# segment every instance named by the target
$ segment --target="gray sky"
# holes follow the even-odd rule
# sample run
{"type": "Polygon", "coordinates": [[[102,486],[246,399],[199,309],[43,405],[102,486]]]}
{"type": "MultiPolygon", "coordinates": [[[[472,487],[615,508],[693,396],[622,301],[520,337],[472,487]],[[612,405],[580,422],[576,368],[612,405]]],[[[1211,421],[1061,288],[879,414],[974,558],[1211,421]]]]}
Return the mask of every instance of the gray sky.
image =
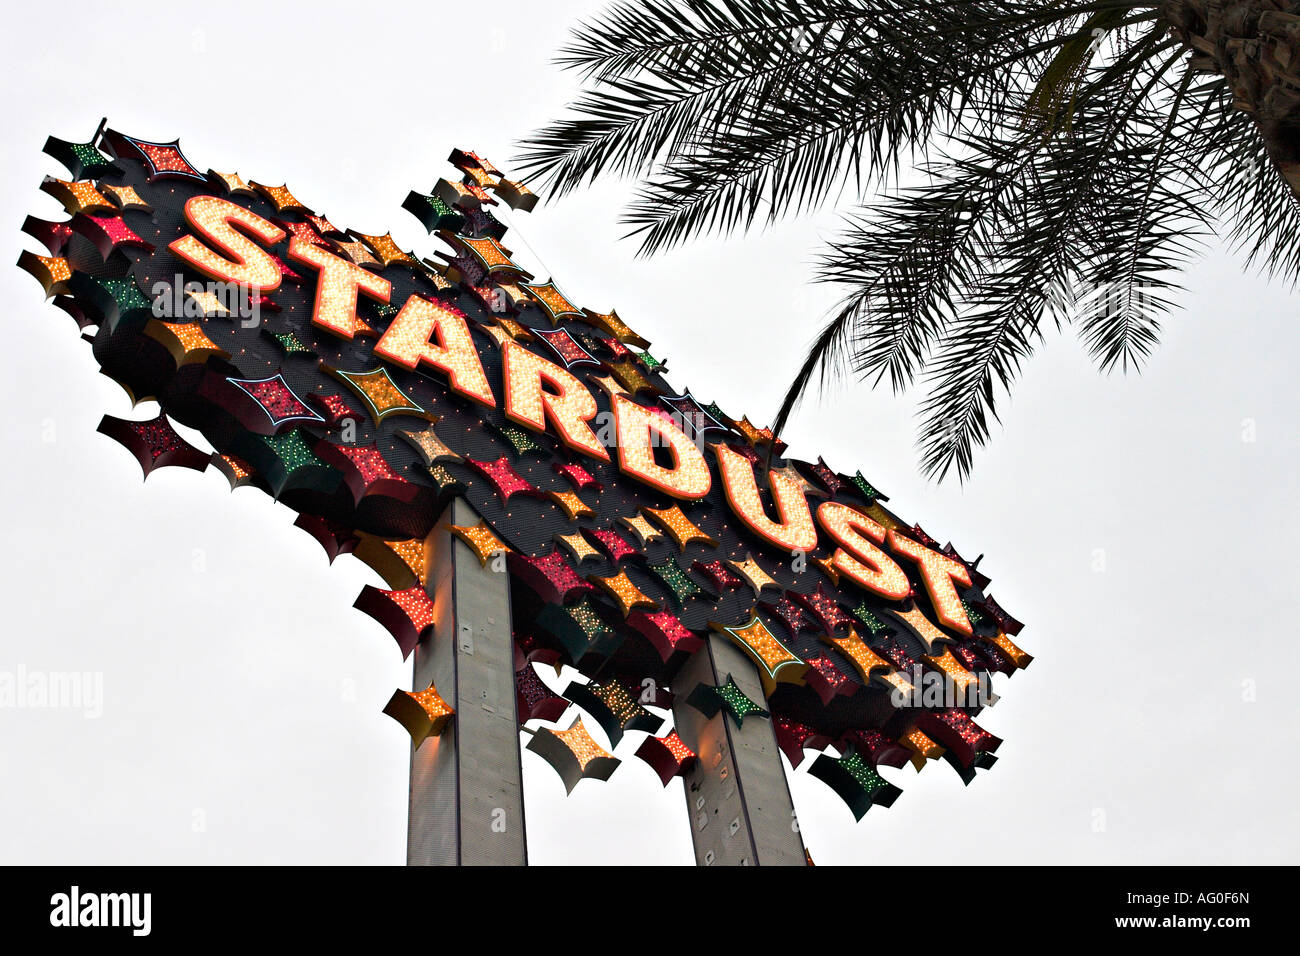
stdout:
{"type": "MultiPolygon", "coordinates": [[[[970,484],[930,485],[917,474],[912,401],[850,385],[804,407],[785,432],[794,455],[865,473],[891,497],[890,508],[971,556],[983,552],[993,595],[1028,625],[1017,641],[1038,659],[995,689],[1004,696],[979,722],[1005,740],[998,765],[966,789],[946,765],[883,771],[905,796],[855,825],[847,808],[803,767],[790,778],[805,839],[817,863],[1300,863],[1294,795],[1300,727],[1286,701],[1297,670],[1297,491],[1300,334],[1287,288],[1244,273],[1239,258],[1217,249],[1188,277],[1187,310],[1168,321],[1162,345],[1141,377],[1100,376],[1074,338],[1052,339],[1027,370],[970,484]]],[[[148,419],[96,366],[69,317],[47,304],[29,275],[0,268],[6,314],[0,491],[7,538],[0,671],[102,673],[102,716],[66,709],[0,709],[0,863],[402,863],[409,738],[379,709],[410,674],[388,634],[350,604],[374,574],[349,557],[332,566],[287,510],[250,488],[231,494],[219,473],[162,468],[143,484],[134,458],[94,429],[103,414],[148,419]],[[227,620],[208,609],[239,604],[244,618],[227,620]]],[[[428,190],[452,147],[473,148],[509,170],[513,142],[554,115],[576,82],[549,63],[570,24],[603,2],[497,3],[483,16],[439,0],[409,5],[227,3],[116,8],[68,2],[59,26],[40,7],[14,6],[0,44],[6,91],[0,240],[6,262],[37,243],[18,232],[25,214],[61,219],[61,208],[37,186],[63,168],[39,151],[47,134],[84,140],[102,116],[129,135],[180,142],[193,163],[288,186],[333,222],[394,237],[428,256],[437,245],[399,204],[409,189],[428,190]],[[162,84],[124,66],[116,51],[132,49],[186,64],[162,84]]],[[[697,242],[653,260],[636,260],[615,219],[628,187],[611,183],[511,220],[516,257],[593,309],[615,308],[669,360],[673,384],[767,422],[832,296],[805,283],[810,258],[837,226],[833,211],[749,237],[697,242]]],[[[630,733],[616,752],[626,762],[606,785],[585,780],[568,799],[557,776],[530,751],[522,757],[532,863],[691,863],[681,782],[664,787],[633,753],[642,735],[630,733]]]]}

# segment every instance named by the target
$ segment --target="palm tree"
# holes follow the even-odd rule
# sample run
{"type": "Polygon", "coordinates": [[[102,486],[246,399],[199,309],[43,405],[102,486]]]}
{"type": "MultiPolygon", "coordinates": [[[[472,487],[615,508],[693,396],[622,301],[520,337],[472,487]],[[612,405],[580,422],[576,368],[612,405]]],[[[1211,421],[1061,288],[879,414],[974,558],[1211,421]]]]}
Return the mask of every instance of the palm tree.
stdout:
{"type": "Polygon", "coordinates": [[[523,146],[525,168],[557,196],[608,173],[639,181],[624,218],[647,255],[700,234],[748,229],[813,209],[848,192],[860,203],[818,261],[818,278],[841,285],[845,296],[816,338],[772,425],[779,430],[806,390],[842,369],[901,391],[917,382],[924,388],[920,432],[923,468],[930,476],[969,475],[974,448],[988,440],[990,415],[1047,329],[1073,325],[1102,370],[1138,368],[1157,342],[1161,317],[1175,305],[1177,273],[1196,256],[1206,235],[1222,235],[1271,272],[1294,280],[1300,268],[1300,3],[1293,0],[947,0],[623,0],[576,29],[558,62],[581,72],[584,87],[563,118],[534,133],[523,146]]]}

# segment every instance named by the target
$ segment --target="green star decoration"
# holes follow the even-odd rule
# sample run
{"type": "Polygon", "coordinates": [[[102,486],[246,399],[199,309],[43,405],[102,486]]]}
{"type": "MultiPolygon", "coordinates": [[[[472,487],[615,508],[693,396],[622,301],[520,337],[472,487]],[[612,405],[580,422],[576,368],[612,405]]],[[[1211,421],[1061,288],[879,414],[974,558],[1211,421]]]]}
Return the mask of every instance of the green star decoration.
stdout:
{"type": "Polygon", "coordinates": [[[266,330],[268,335],[277,342],[287,355],[299,354],[314,355],[314,350],[299,340],[293,332],[277,333],[266,330]]]}
{"type": "Polygon", "coordinates": [[[850,809],[857,821],[874,805],[891,806],[901,794],[901,790],[882,778],[855,749],[850,747],[841,758],[833,758],[826,754],[819,755],[808,773],[819,779],[837,793],[850,809]]]}
{"type": "Polygon", "coordinates": [[[661,564],[652,564],[648,566],[650,570],[673,595],[679,607],[683,605],[686,600],[701,593],[702,589],[696,582],[683,572],[679,565],[671,557],[661,564]]]}
{"type": "Polygon", "coordinates": [[[549,454],[545,448],[533,439],[529,433],[515,426],[507,424],[493,427],[512,447],[516,456],[522,456],[530,453],[549,454]]]}
{"type": "Polygon", "coordinates": [[[970,623],[973,627],[982,621],[983,617],[967,600],[962,598],[961,603],[966,613],[970,623]]]}
{"type": "Polygon", "coordinates": [[[871,634],[876,634],[888,630],[888,625],[883,622],[875,616],[863,601],[850,612],[873,633],[871,634]]]}
{"type": "Polygon", "coordinates": [[[714,692],[739,726],[743,726],[744,718],[751,715],[762,717],[770,717],[769,712],[760,706],[743,693],[735,682],[732,676],[728,674],[726,684],[712,688],[714,692]]]}
{"type": "Polygon", "coordinates": [[[878,499],[885,500],[889,500],[888,497],[879,492],[862,474],[859,469],[850,480],[853,485],[859,490],[868,503],[873,503],[878,499]]]}
{"type": "Polygon", "coordinates": [[[658,360],[646,351],[634,353],[650,372],[655,372],[667,365],[665,361],[658,360]]]}

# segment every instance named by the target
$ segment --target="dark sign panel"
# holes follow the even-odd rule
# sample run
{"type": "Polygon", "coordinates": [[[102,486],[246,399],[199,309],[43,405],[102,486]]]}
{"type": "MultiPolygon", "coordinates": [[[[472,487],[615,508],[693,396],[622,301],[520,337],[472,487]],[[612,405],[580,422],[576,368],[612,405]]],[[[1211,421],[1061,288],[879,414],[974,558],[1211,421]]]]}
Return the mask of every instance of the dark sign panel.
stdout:
{"type": "MultiPolygon", "coordinates": [[[[366,589],[356,604],[388,627],[406,655],[433,621],[428,537],[451,498],[463,496],[482,520],[450,529],[484,564],[510,576],[521,719],[556,720],[566,704],[541,684],[528,662],[570,663],[592,679],[565,692],[616,742],[630,729],[659,733],[675,673],[711,630],[738,644],[760,669],[767,700],[750,700],[729,682],[691,703],[734,720],[770,719],[792,764],[801,763],[805,748],[837,747],[841,757],[819,756],[811,771],[839,792],[857,815],[898,794],[873,768],[944,757],[968,782],[1000,743],[972,720],[986,701],[988,673],[1011,673],[1031,660],[1012,640],[1021,628],[987,593],[988,581],[972,563],[884,506],[888,499],[862,474],[789,457],[780,438],[712,402],[707,382],[686,390],[668,384],[665,359],[615,312],[586,307],[552,276],[536,276],[514,258],[498,209],[529,210],[537,197],[472,152],[450,154],[457,173],[403,203],[445,247],[435,262],[404,251],[388,235],[342,228],[300,201],[289,189],[195,167],[176,143],[150,143],[106,128],[90,144],[46,143],[69,174],[41,186],[66,206],[67,221],[26,220],[24,230],[46,247],[19,260],[82,330],[103,370],[138,400],[155,400],[162,413],[147,422],[105,418],[100,428],[136,455],[146,474],[162,465],[221,469],[233,486],[254,485],[293,508],[331,557],[350,552],[376,569],[390,587],[366,589]],[[210,456],[183,440],[171,421],[199,429],[217,453],[210,456]]],[[[531,743],[572,785],[582,776],[607,777],[615,765],[579,724],[569,730],[540,730],[531,743]]],[[[455,717],[434,688],[396,695],[389,709],[420,740],[455,717]]],[[[667,782],[692,755],[668,732],[637,750],[667,782]]]]}

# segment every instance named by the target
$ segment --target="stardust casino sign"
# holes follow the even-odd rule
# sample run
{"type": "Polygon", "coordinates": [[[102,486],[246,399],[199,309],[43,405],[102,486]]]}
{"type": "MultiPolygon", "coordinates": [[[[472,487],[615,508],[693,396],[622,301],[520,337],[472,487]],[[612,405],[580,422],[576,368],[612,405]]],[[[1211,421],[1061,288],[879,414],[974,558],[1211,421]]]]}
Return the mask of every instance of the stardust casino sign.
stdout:
{"type": "MultiPolygon", "coordinates": [[[[356,604],[384,624],[407,656],[433,621],[426,538],[453,497],[465,498],[481,520],[449,528],[464,547],[509,575],[520,721],[556,719],[568,703],[542,684],[531,663],[570,664],[592,680],[567,693],[616,740],[626,728],[651,732],[637,753],[671,779],[694,755],[648,706],[663,706],[675,673],[711,632],[733,642],[755,663],[767,700],[717,687],[719,704],[737,720],[752,712],[769,719],[793,766],[818,749],[812,770],[861,812],[898,794],[875,769],[943,758],[969,783],[1001,741],[976,724],[991,672],[1011,674],[1031,660],[1012,640],[1022,626],[995,602],[977,565],[894,514],[868,478],[788,456],[778,436],[666,382],[664,360],[615,312],[584,308],[551,278],[534,276],[507,249],[500,203],[526,212],[538,197],[471,151],[450,154],[457,174],[403,203],[444,247],[432,260],[401,250],[388,233],[341,228],[281,187],[195,167],[174,143],[148,142],[101,127],[89,144],[50,139],[44,150],[67,168],[67,179],[48,177],[41,187],[67,209],[63,222],[29,217],[22,228],[49,254],[22,253],[19,262],[81,329],[99,364],[137,403],[152,399],[162,411],[148,421],[104,417],[100,429],[134,453],[147,475],[158,466],[220,469],[233,487],[256,486],[292,508],[331,558],[349,552],[374,567],[390,588],[367,587],[356,604]],[[181,437],[172,420],[199,430],[215,452],[203,452],[181,437]]],[[[420,712],[425,736],[456,718],[434,687],[396,692],[389,713],[420,712]]],[[[579,722],[564,740],[608,759],[579,722]]]]}

